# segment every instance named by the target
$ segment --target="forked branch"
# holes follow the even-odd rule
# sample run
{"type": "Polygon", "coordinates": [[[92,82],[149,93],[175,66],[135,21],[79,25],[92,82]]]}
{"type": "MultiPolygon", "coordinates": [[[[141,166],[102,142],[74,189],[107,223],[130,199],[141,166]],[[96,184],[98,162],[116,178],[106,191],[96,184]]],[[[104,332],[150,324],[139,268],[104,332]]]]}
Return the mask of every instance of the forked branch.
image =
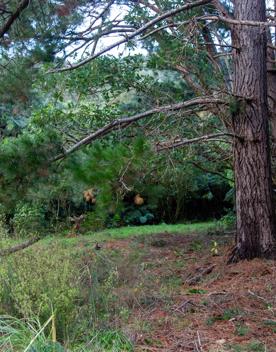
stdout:
{"type": "Polygon", "coordinates": [[[133,39],[143,33],[149,28],[160,22],[181,12],[190,10],[197,7],[208,4],[212,2],[212,0],[198,0],[191,3],[188,3],[182,6],[172,10],[165,12],[159,16],[156,17],[137,30],[112,44],[101,50],[93,55],[92,55],[76,64],[61,68],[55,69],[48,71],[48,73],[62,72],[71,70],[76,69],[90,62],[96,58],[108,52],[112,49],[121,45],[133,39]]]}

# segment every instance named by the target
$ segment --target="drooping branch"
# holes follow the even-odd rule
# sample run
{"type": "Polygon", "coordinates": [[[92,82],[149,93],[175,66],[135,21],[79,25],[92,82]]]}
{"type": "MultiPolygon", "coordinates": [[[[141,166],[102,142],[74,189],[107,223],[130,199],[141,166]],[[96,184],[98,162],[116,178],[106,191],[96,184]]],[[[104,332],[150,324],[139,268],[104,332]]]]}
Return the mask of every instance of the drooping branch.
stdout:
{"type": "Polygon", "coordinates": [[[210,97],[197,97],[199,98],[194,98],[187,101],[175,104],[158,107],[152,109],[135,115],[130,117],[125,117],[117,119],[109,123],[103,127],[92,133],[75,144],[70,148],[63,152],[62,154],[58,155],[50,161],[56,161],[61,159],[81,148],[83,146],[87,145],[119,128],[122,129],[127,127],[131,124],[154,114],[180,110],[188,107],[200,105],[226,105],[225,101],[221,99],[210,97]]]}
{"type": "Polygon", "coordinates": [[[103,49],[93,55],[78,63],[73,65],[62,68],[50,70],[48,73],[62,72],[72,70],[80,67],[90,62],[96,58],[108,52],[112,49],[130,41],[146,31],[149,28],[160,22],[181,12],[190,10],[197,7],[208,4],[212,2],[212,0],[197,0],[192,3],[188,3],[182,6],[172,10],[165,12],[161,15],[153,19],[129,35],[126,35],[124,39],[119,40],[103,49]]]}
{"type": "Polygon", "coordinates": [[[2,38],[10,29],[15,21],[19,18],[23,11],[27,8],[31,1],[32,0],[22,0],[19,4],[17,8],[14,13],[12,13],[5,24],[4,24],[0,30],[0,38],[2,38]]]}
{"type": "Polygon", "coordinates": [[[40,238],[39,237],[35,237],[31,239],[22,243],[16,245],[12,247],[0,250],[0,257],[2,256],[6,256],[16,252],[24,249],[32,245],[40,240],[40,238]]]}
{"type": "MultiPolygon", "coordinates": [[[[134,39],[145,32],[146,30],[163,21],[164,20],[174,16],[181,12],[190,10],[196,7],[202,6],[214,2],[211,0],[199,0],[192,3],[186,4],[176,9],[165,12],[151,20],[144,25],[140,28],[136,30],[130,31],[130,33],[125,32],[123,38],[104,48],[98,52],[91,55],[85,59],[75,64],[69,65],[65,67],[61,68],[56,68],[47,72],[52,73],[68,71],[76,69],[90,62],[100,56],[108,52],[114,48],[126,43],[134,39]]],[[[234,25],[255,26],[262,28],[275,27],[276,23],[275,21],[266,21],[262,22],[260,21],[240,20],[234,19],[230,16],[226,15],[204,15],[206,16],[194,17],[190,20],[185,21],[179,24],[170,23],[162,27],[153,29],[149,34],[145,34],[141,39],[144,39],[160,30],[171,27],[176,27],[181,25],[186,25],[192,22],[209,21],[209,22],[220,21],[229,24],[230,27],[234,25]]]]}

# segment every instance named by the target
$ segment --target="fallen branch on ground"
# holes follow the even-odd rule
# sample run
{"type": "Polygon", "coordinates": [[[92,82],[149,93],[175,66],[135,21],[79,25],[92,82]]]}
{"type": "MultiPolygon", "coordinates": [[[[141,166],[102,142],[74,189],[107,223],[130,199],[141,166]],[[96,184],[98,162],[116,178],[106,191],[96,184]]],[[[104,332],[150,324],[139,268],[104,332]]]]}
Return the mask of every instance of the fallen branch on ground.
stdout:
{"type": "Polygon", "coordinates": [[[40,238],[39,237],[35,237],[29,240],[19,244],[12,247],[11,247],[4,249],[0,250],[0,257],[2,256],[6,256],[16,252],[24,249],[32,245],[40,240],[40,238]]]}

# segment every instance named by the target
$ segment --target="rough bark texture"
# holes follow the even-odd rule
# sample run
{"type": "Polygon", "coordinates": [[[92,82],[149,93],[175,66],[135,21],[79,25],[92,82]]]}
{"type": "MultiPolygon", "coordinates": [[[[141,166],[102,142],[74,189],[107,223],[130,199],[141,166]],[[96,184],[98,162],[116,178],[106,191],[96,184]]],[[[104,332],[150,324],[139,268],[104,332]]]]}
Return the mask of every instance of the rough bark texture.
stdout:
{"type": "MultiPolygon", "coordinates": [[[[263,257],[268,258],[273,256],[275,252],[275,230],[272,200],[272,188],[269,144],[266,61],[266,35],[264,27],[235,26],[233,33],[233,45],[239,48],[234,55],[234,95],[237,99],[233,110],[233,129],[235,134],[245,137],[243,141],[235,140],[234,147],[234,162],[236,189],[237,232],[236,246],[229,260],[233,262],[243,259],[251,259],[257,257],[263,257]]],[[[265,21],[265,0],[235,0],[235,19],[242,20],[265,21]]]]}
{"type": "MultiPolygon", "coordinates": [[[[268,44],[269,44],[267,52],[268,58],[267,64],[268,94],[268,102],[269,112],[271,131],[271,149],[272,171],[272,177],[274,188],[276,188],[276,73],[275,64],[276,60],[275,39],[273,41],[272,36],[270,31],[268,31],[268,44]]],[[[274,10],[276,10],[276,0],[275,3],[274,10]]],[[[274,192],[274,196],[276,195],[274,192]]]]}

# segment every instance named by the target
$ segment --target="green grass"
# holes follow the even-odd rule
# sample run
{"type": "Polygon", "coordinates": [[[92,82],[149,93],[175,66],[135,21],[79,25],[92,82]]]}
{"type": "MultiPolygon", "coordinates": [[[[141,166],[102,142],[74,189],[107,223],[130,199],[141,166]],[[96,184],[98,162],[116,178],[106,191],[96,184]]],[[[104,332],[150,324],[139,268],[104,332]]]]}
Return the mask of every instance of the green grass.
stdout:
{"type": "Polygon", "coordinates": [[[172,233],[180,233],[185,234],[195,232],[197,233],[207,231],[216,227],[216,223],[212,222],[202,222],[204,223],[184,224],[165,224],[165,223],[157,225],[132,226],[129,226],[120,228],[116,228],[107,230],[97,233],[91,233],[91,235],[98,235],[101,237],[105,237],[107,236],[113,238],[125,238],[130,237],[136,235],[145,235],[161,233],[165,232],[172,233]]]}
{"type": "MultiPolygon", "coordinates": [[[[96,232],[87,231],[86,233],[74,238],[70,238],[66,237],[66,234],[58,235],[50,235],[46,236],[34,246],[41,246],[50,244],[54,241],[62,242],[62,245],[68,246],[72,246],[80,242],[86,242],[90,243],[103,242],[110,240],[130,238],[136,236],[145,236],[169,232],[167,233],[182,234],[201,233],[219,229],[218,223],[214,221],[207,222],[182,224],[165,224],[165,223],[157,225],[129,226],[108,229],[96,232]]],[[[21,242],[25,240],[12,240],[0,240],[0,247],[1,249],[9,247],[21,242]]],[[[71,232],[68,228],[68,234],[71,232]]]]}
{"type": "MultiPolygon", "coordinates": [[[[206,232],[212,230],[216,229],[218,226],[216,222],[201,222],[203,223],[185,224],[164,224],[154,225],[132,226],[128,226],[117,228],[112,228],[97,232],[92,232],[88,231],[83,235],[79,236],[76,238],[66,238],[62,237],[63,240],[67,240],[70,242],[77,242],[83,238],[88,239],[92,239],[96,242],[104,241],[112,239],[123,239],[136,236],[140,236],[151,235],[168,232],[169,233],[176,233],[185,235],[185,234],[206,232]]],[[[49,236],[44,239],[44,241],[49,241],[52,237],[49,236]]]]}
{"type": "Polygon", "coordinates": [[[32,320],[28,319],[24,320],[18,319],[14,317],[4,316],[0,316],[0,351],[10,352],[21,351],[26,351],[29,346],[28,351],[42,351],[57,352],[62,350],[58,349],[58,345],[51,343],[51,340],[47,338],[44,332],[45,326],[41,326],[38,320],[32,320]]]}
{"type": "Polygon", "coordinates": [[[268,352],[267,348],[266,347],[262,342],[258,341],[252,341],[245,345],[233,345],[229,346],[231,352],[268,352]]]}

